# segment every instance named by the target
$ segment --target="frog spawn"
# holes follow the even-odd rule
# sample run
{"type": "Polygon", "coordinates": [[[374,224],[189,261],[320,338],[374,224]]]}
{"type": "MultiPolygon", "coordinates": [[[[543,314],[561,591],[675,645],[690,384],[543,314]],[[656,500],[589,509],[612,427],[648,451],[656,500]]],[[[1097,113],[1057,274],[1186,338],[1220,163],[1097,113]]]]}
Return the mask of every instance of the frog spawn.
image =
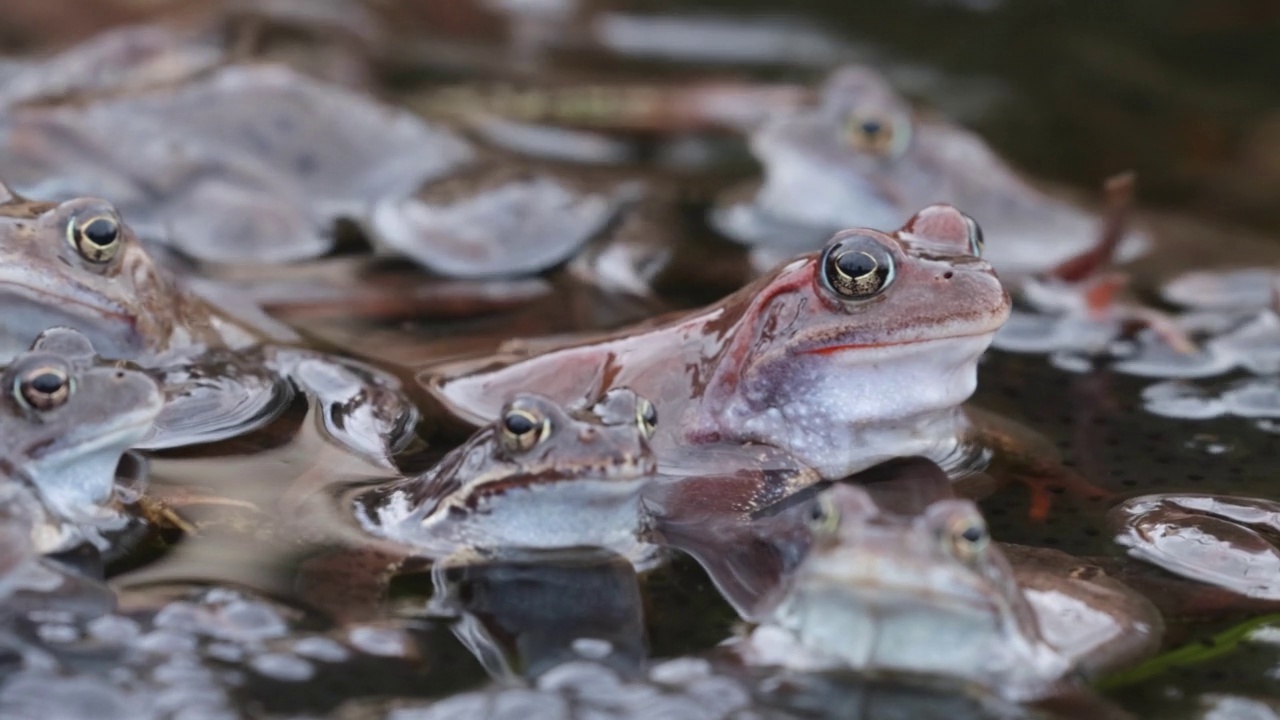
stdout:
{"type": "Polygon", "coordinates": [[[302,630],[308,617],[301,611],[235,588],[151,588],[135,597],[124,592],[126,607],[83,620],[50,612],[32,622],[44,640],[49,662],[42,665],[29,663],[8,675],[0,689],[0,712],[15,717],[97,717],[106,718],[237,717],[242,696],[264,692],[254,686],[277,684],[292,685],[349,672],[349,666],[370,665],[385,673],[409,672],[402,668],[413,655],[411,640],[403,636],[371,644],[364,635],[388,635],[384,628],[355,626],[329,633],[302,630]],[[105,667],[97,660],[108,652],[113,661],[105,667]]]}

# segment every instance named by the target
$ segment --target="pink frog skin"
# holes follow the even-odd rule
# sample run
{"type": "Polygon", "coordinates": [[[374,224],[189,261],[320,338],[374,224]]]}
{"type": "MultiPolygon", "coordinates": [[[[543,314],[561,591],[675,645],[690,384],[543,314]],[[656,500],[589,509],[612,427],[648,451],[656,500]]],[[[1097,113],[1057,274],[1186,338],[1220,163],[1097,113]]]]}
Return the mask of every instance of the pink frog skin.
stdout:
{"type": "Polygon", "coordinates": [[[565,342],[548,348],[512,342],[496,357],[462,361],[423,370],[418,379],[450,413],[475,426],[496,418],[504,400],[519,391],[534,390],[564,404],[589,404],[612,388],[627,386],[652,400],[663,420],[652,440],[661,473],[688,474],[689,464],[727,462],[713,447],[758,449],[757,462],[781,452],[780,464],[811,468],[824,478],[841,478],[893,457],[916,454],[944,460],[957,456],[967,424],[959,406],[976,388],[976,362],[1010,312],[1010,299],[989,264],[980,257],[981,231],[972,219],[949,205],[925,207],[893,234],[867,229],[845,230],[834,235],[822,250],[802,255],[705,309],[660,318],[601,337],[565,342]]]}

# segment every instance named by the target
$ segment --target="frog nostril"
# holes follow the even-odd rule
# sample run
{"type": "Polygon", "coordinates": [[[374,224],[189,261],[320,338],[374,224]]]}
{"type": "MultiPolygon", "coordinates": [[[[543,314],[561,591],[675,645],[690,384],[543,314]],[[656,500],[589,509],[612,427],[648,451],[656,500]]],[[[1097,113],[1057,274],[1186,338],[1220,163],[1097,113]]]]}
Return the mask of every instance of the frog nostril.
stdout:
{"type": "Polygon", "coordinates": [[[954,272],[952,271],[948,271],[943,274],[943,279],[950,280],[954,276],[954,272]]]}
{"type": "Polygon", "coordinates": [[[585,428],[580,431],[579,436],[580,441],[586,443],[594,441],[596,434],[595,430],[591,428],[585,428]]]}

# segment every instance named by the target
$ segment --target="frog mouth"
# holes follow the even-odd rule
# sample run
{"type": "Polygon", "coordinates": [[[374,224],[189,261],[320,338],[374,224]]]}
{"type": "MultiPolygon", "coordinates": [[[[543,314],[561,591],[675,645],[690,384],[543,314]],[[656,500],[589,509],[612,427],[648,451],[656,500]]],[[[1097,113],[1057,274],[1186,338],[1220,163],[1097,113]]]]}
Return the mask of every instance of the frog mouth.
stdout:
{"type": "Polygon", "coordinates": [[[24,272],[13,263],[0,263],[0,295],[9,295],[28,302],[47,312],[92,317],[96,321],[106,320],[127,323],[131,322],[131,317],[124,307],[117,303],[101,299],[101,295],[73,282],[58,285],[60,292],[30,281],[30,273],[24,272]]]}
{"type": "Polygon", "coordinates": [[[991,338],[997,330],[991,329],[984,330],[894,341],[876,342],[848,343],[826,346],[800,351],[804,354],[815,355],[832,355],[850,351],[865,350],[871,350],[943,343],[972,338],[991,338]]]}

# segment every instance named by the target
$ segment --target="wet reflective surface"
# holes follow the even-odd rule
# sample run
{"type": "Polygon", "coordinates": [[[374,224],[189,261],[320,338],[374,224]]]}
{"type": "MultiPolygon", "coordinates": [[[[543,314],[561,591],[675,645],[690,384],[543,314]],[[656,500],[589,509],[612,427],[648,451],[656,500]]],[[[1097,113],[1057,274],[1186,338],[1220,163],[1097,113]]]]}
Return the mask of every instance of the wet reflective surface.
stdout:
{"type": "Polygon", "coordinates": [[[380,3],[74,4],[7,0],[0,26],[0,301],[6,362],[0,569],[0,715],[28,718],[867,717],[1270,717],[1280,712],[1276,466],[1280,450],[1279,226],[1274,35],[1280,16],[1266,3],[1115,3],[907,2],[873,9],[826,2],[630,3],[380,3]],[[896,93],[833,119],[810,106],[838,66],[869,65],[896,93]],[[834,220],[813,208],[872,186],[902,217],[834,220]],[[1133,244],[1083,264],[1110,222],[1151,242],[1140,260],[1133,244]],[[1102,180],[1136,169],[1132,203],[1111,215],[1102,180]],[[1014,211],[1044,190],[1044,206],[1096,212],[1059,223],[1014,211]],[[104,27],[158,16],[172,23],[82,45],[104,27]],[[906,187],[933,168],[969,193],[906,187]],[[789,250],[762,262],[757,252],[776,233],[789,250]],[[979,235],[960,213],[924,206],[945,199],[989,229],[979,235]],[[137,392],[103,396],[94,371],[137,392]],[[894,125],[915,113],[943,131],[894,125]],[[737,212],[762,237],[735,237],[737,212]],[[787,186],[759,203],[761,182],[787,186]]]}

